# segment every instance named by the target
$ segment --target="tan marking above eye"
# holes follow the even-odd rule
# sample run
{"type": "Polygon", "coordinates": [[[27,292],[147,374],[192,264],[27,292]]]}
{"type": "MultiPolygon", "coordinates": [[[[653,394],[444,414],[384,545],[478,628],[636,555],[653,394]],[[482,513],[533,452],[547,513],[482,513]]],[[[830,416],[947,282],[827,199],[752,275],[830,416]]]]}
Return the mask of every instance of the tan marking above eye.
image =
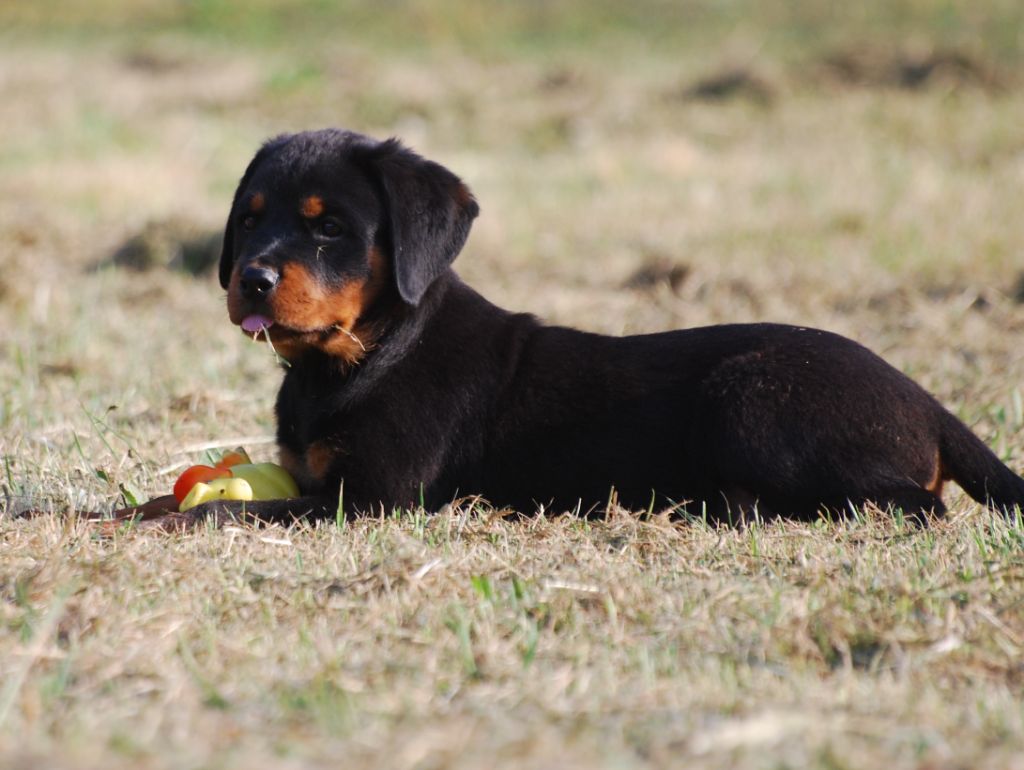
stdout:
{"type": "Polygon", "coordinates": [[[454,195],[456,202],[463,207],[467,206],[473,199],[472,193],[466,185],[460,182],[456,188],[454,195]]]}
{"type": "Polygon", "coordinates": [[[254,213],[259,213],[264,209],[266,201],[265,200],[265,196],[260,191],[252,195],[249,200],[249,210],[254,213]]]}
{"type": "Polygon", "coordinates": [[[320,216],[324,210],[324,203],[322,198],[315,195],[311,195],[302,200],[301,207],[301,212],[304,217],[312,219],[320,216]]]}

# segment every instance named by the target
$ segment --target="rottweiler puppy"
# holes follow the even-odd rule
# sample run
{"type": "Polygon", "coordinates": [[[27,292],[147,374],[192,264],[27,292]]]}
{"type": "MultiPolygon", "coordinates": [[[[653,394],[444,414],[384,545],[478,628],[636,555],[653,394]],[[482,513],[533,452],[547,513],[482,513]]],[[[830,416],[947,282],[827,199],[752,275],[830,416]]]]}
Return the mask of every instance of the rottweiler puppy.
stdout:
{"type": "Polygon", "coordinates": [[[1024,481],[1003,464],[972,432],[919,386],[854,341],[822,330],[773,324],[725,325],[619,338],[544,325],[533,316],[500,309],[462,282],[451,268],[479,211],[472,193],[455,174],[392,140],[380,141],[339,129],[278,136],[261,147],[239,182],[226,227],[219,276],[227,295],[229,318],[243,333],[272,345],[287,364],[275,408],[280,459],[303,491],[297,499],[244,503],[208,503],[177,518],[188,522],[247,513],[264,520],[348,515],[422,504],[432,511],[457,498],[478,495],[493,504],[530,514],[540,509],[596,511],[613,496],[626,509],[680,509],[719,520],[752,512],[806,518],[872,503],[916,516],[943,513],[942,486],[952,479],[976,500],[1001,510],[1024,505],[1024,481]]]}

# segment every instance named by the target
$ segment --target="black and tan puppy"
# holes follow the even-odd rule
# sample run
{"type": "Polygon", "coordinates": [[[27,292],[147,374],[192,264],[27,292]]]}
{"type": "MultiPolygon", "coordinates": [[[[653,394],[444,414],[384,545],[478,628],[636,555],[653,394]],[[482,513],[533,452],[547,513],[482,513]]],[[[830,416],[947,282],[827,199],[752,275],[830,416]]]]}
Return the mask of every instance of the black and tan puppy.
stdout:
{"type": "MultiPolygon", "coordinates": [[[[276,405],[281,462],[293,473],[304,495],[299,499],[245,504],[249,513],[270,520],[336,516],[340,490],[348,514],[421,503],[433,510],[458,497],[474,495],[520,511],[592,509],[607,501],[613,488],[621,505],[637,510],[687,503],[688,510],[719,518],[751,511],[801,517],[871,502],[913,514],[943,511],[943,482],[953,479],[977,500],[1002,509],[1024,505],[1024,482],[924,390],[860,345],[826,331],[770,324],[729,325],[619,338],[542,325],[533,316],[500,310],[460,281],[450,266],[466,239],[479,207],[458,177],[398,144],[335,129],[278,137],[259,150],[240,182],[227,224],[220,273],[232,322],[254,338],[268,339],[288,363],[276,405]]],[[[216,503],[195,508],[186,518],[240,512],[242,503],[216,503]]]]}

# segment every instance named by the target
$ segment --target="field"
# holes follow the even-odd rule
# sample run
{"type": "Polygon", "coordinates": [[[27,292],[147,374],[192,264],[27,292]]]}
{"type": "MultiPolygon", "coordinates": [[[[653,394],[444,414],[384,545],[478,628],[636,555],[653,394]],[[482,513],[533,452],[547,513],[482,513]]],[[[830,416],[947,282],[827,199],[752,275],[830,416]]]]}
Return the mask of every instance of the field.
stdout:
{"type": "Polygon", "coordinates": [[[463,176],[484,210],[455,268],[497,304],[613,335],[733,321],[771,320],[829,328],[866,344],[930,389],[1018,471],[1024,469],[1024,131],[1024,7],[1016,0],[923,0],[838,4],[826,0],[614,3],[308,2],[6,0],[0,7],[0,502],[0,765],[11,768],[646,768],[1024,768],[1024,520],[998,518],[951,488],[948,518],[921,530],[872,508],[847,521],[720,528],[613,508],[589,521],[570,516],[526,519],[469,502],[439,512],[393,511],[342,526],[236,527],[178,535],[126,532],[104,539],[68,510],[102,510],[167,491],[179,470],[213,447],[244,443],[258,459],[274,459],[272,405],[280,374],[270,354],[227,324],[223,294],[209,270],[235,183],[260,141],[279,132],[334,124],[405,141],[463,176]],[[29,519],[12,515],[29,506],[51,511],[29,519]]]}

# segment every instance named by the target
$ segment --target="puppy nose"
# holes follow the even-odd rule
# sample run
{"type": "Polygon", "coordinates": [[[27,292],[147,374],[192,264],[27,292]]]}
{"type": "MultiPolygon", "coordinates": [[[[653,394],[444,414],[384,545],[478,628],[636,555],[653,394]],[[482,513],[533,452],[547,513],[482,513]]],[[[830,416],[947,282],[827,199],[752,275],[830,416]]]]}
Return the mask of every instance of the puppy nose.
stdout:
{"type": "Polygon", "coordinates": [[[279,272],[270,268],[251,265],[243,269],[240,279],[240,288],[243,296],[247,299],[263,299],[272,292],[279,280],[279,272]]]}

